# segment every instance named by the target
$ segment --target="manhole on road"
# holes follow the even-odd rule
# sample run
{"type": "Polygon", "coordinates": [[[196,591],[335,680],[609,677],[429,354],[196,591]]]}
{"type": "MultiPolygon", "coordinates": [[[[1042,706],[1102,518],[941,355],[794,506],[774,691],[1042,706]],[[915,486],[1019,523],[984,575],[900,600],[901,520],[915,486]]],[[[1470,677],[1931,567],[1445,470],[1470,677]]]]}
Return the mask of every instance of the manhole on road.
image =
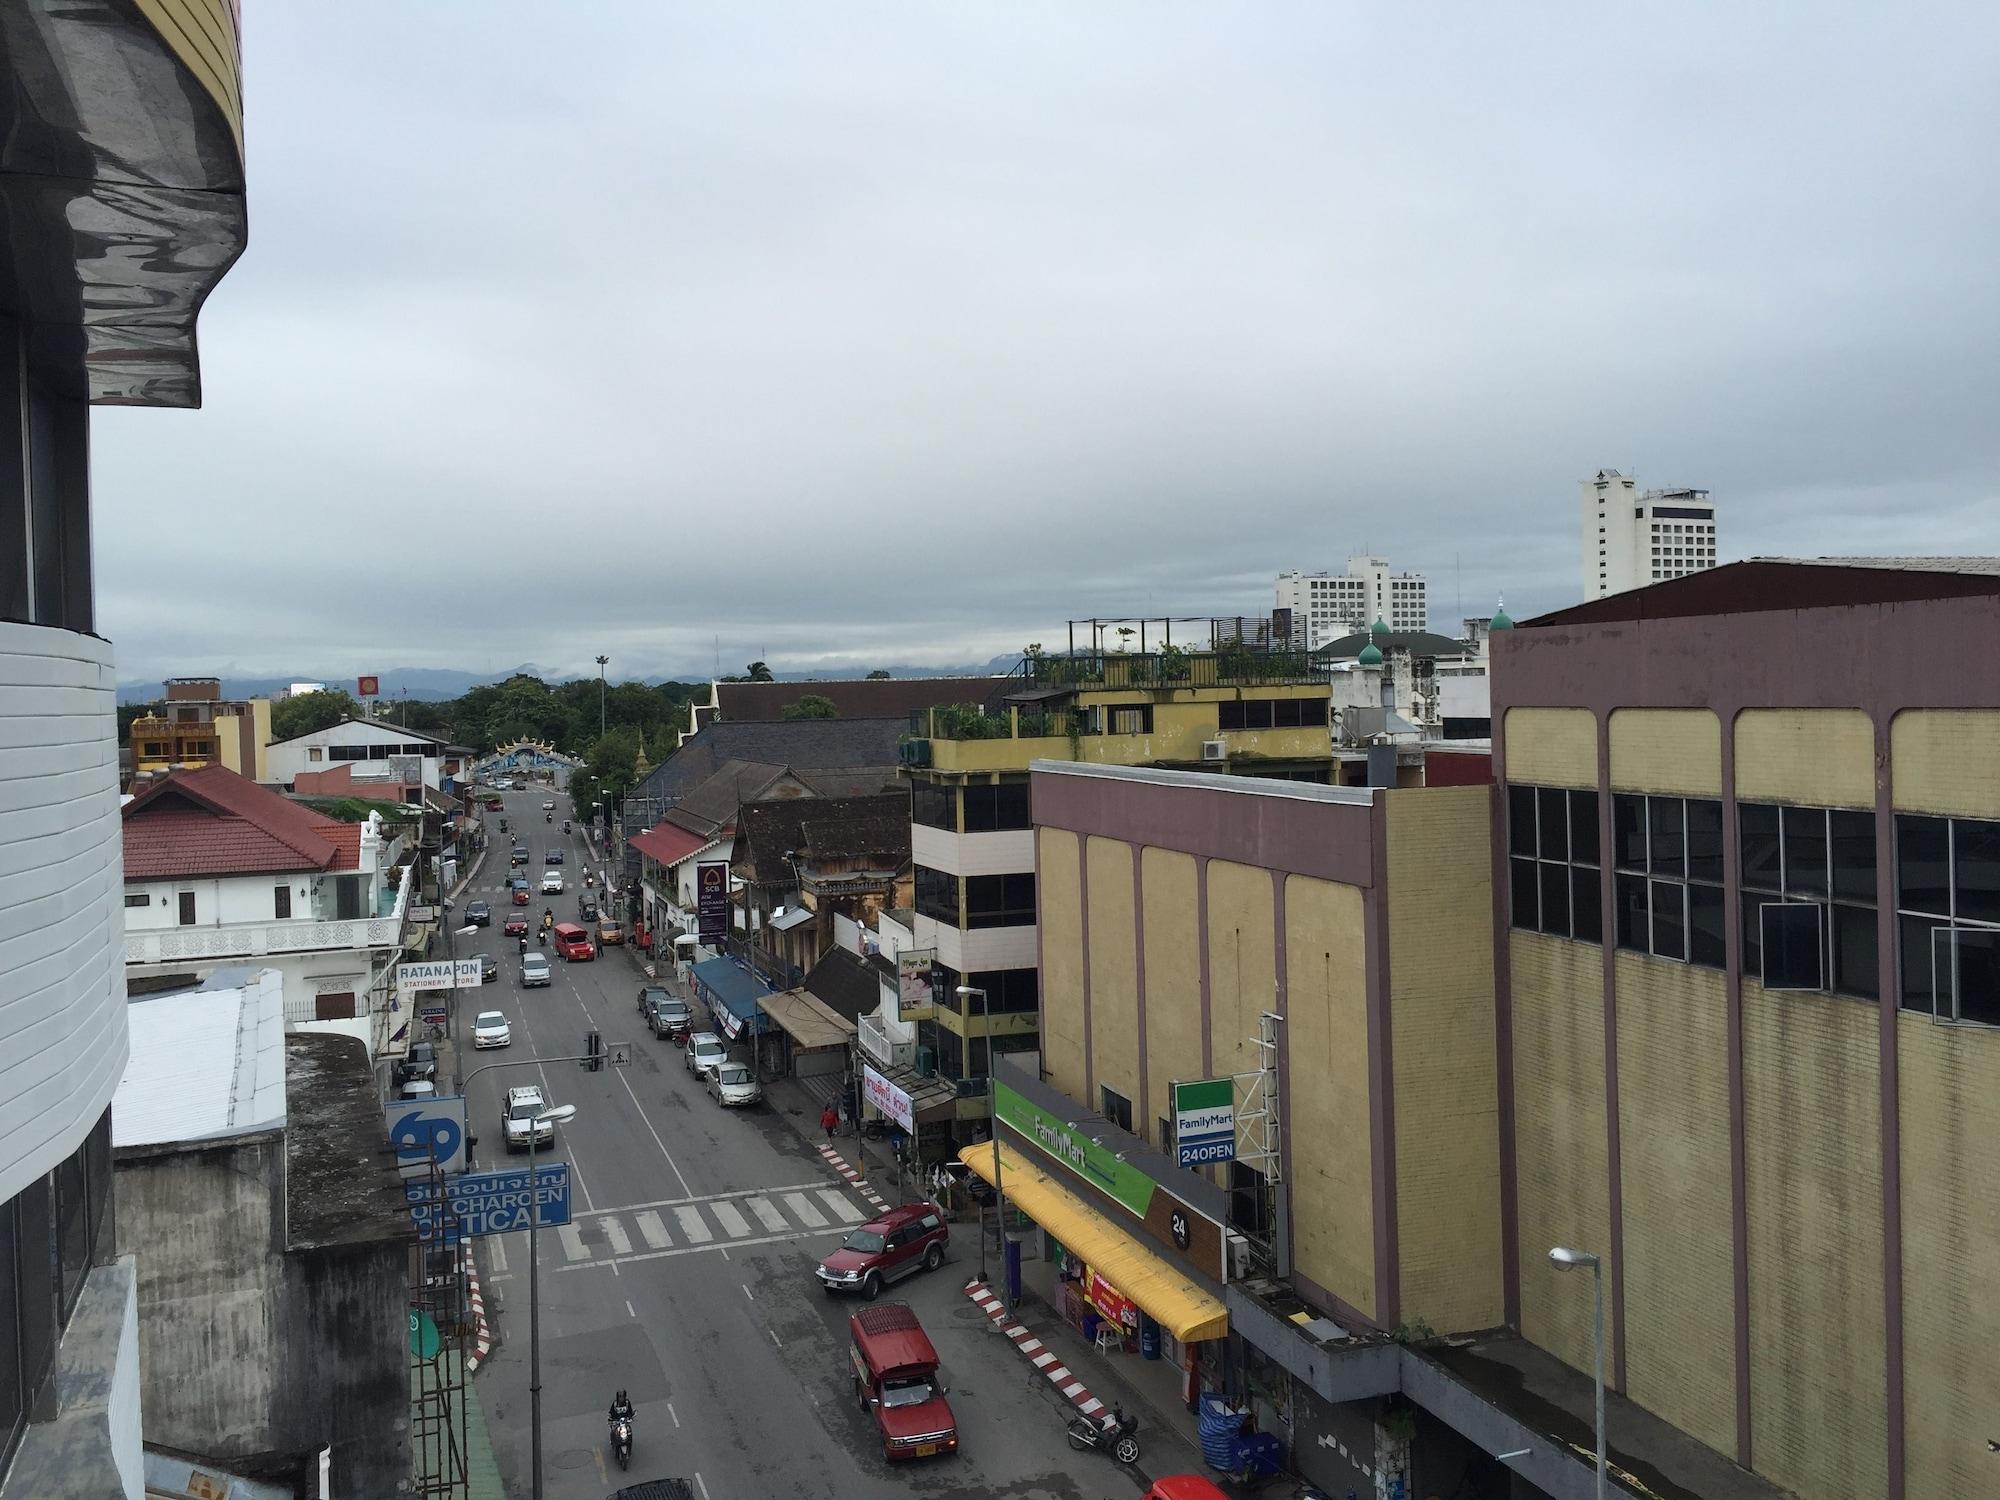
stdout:
{"type": "Polygon", "coordinates": [[[552,1466],[559,1469],[576,1469],[592,1465],[596,1461],[593,1450],[582,1448],[573,1448],[560,1451],[549,1461],[552,1466]]]}

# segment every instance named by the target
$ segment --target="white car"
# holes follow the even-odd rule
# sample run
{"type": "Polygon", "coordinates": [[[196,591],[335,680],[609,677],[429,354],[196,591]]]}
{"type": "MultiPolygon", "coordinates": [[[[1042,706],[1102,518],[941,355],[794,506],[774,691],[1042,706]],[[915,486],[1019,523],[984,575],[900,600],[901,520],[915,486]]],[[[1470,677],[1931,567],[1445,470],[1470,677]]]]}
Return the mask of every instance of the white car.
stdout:
{"type": "Polygon", "coordinates": [[[701,1077],[728,1060],[727,1048],[721,1039],[712,1032],[696,1032],[688,1038],[684,1054],[684,1063],[688,1070],[701,1077]]]}
{"type": "Polygon", "coordinates": [[[740,1062],[724,1061],[707,1074],[705,1084],[707,1090],[724,1107],[755,1104],[761,1099],[761,1091],[749,1067],[740,1062]]]}
{"type": "Polygon", "coordinates": [[[544,800],[543,807],[543,811],[553,811],[556,805],[553,800],[544,800]]]}
{"type": "Polygon", "coordinates": [[[565,888],[563,876],[560,871],[552,871],[545,874],[542,880],[540,889],[543,894],[558,894],[563,892],[565,888]]]}
{"type": "Polygon", "coordinates": [[[511,1032],[509,1024],[503,1013],[496,1011],[478,1013],[473,1030],[475,1050],[489,1048],[511,1046],[511,1032]]]}
{"type": "Polygon", "coordinates": [[[549,986],[552,982],[552,973],[548,955],[539,951],[530,951],[522,956],[520,984],[523,988],[549,986]]]}
{"type": "Polygon", "coordinates": [[[547,1112],[548,1107],[541,1089],[533,1084],[508,1088],[502,1104],[503,1132],[508,1151],[528,1149],[531,1135],[537,1148],[554,1139],[554,1122],[535,1123],[537,1116],[547,1112]]]}

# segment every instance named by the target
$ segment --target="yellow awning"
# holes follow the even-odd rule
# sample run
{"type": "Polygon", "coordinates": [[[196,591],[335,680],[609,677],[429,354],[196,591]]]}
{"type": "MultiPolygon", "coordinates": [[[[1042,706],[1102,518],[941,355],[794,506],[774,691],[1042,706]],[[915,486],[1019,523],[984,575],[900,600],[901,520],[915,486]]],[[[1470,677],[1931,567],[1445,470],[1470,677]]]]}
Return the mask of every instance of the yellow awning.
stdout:
{"type": "MultiPolygon", "coordinates": [[[[1001,1144],[1002,1186],[1007,1199],[1082,1259],[1182,1343],[1222,1338],[1229,1327],[1224,1305],[1138,1239],[1005,1143],[1001,1144]]],[[[993,1145],[987,1142],[962,1148],[959,1158],[989,1184],[993,1181],[993,1145]]]]}

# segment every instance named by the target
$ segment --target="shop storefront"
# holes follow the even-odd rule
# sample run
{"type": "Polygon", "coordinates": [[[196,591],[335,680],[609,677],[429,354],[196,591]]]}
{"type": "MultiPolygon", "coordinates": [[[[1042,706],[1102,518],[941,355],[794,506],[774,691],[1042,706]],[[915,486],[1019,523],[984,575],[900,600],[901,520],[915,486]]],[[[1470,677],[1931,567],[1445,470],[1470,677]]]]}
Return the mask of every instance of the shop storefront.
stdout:
{"type": "Polygon", "coordinates": [[[855,1034],[855,1025],[803,990],[792,990],[763,995],[757,1005],[776,1029],[772,1039],[776,1076],[842,1078],[849,1068],[850,1045],[855,1034]]]}
{"type": "Polygon", "coordinates": [[[759,1004],[770,992],[767,985],[731,958],[717,957],[692,965],[689,971],[690,996],[699,1010],[706,1009],[709,1027],[741,1055],[751,1059],[761,1076],[771,1076],[775,1051],[773,1036],[776,1030],[759,1004]]]}

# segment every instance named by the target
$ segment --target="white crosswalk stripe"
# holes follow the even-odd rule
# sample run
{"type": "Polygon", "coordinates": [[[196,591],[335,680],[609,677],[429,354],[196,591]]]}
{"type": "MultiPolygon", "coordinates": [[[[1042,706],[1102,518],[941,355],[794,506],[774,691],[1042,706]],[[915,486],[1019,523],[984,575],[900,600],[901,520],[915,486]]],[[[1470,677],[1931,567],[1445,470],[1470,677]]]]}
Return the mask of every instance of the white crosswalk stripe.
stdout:
{"type": "Polygon", "coordinates": [[[675,1213],[685,1238],[694,1243],[705,1243],[713,1238],[712,1232],[698,1210],[692,1207],[676,1207],[675,1213]]]}
{"type": "Polygon", "coordinates": [[[604,1230],[614,1255],[625,1255],[631,1253],[631,1242],[619,1219],[607,1217],[602,1220],[604,1230]]]}
{"type": "Polygon", "coordinates": [[[589,1258],[589,1251],[582,1239],[580,1228],[575,1223],[560,1226],[559,1233],[567,1258],[572,1261],[583,1260],[589,1258]]]}
{"type": "Polygon", "coordinates": [[[507,1259],[504,1247],[506,1236],[493,1236],[489,1242],[489,1249],[492,1273],[496,1275],[505,1273],[507,1268],[507,1259]]]}
{"type": "Polygon", "coordinates": [[[865,1216],[852,1202],[835,1189],[819,1189],[818,1195],[840,1221],[847,1223],[863,1222],[865,1216]]]}
{"type": "Polygon", "coordinates": [[[746,1204],[768,1233],[783,1233],[792,1227],[773,1205],[767,1199],[760,1197],[751,1197],[746,1200],[746,1204]]]}
{"type": "Polygon", "coordinates": [[[827,1222],[825,1218],[802,1193],[792,1193],[785,1196],[783,1201],[797,1219],[808,1228],[820,1228],[825,1226],[827,1222]]]}
{"type": "Polygon", "coordinates": [[[717,1201],[710,1205],[711,1211],[725,1233],[732,1238],[741,1238],[747,1236],[751,1231],[748,1223],[732,1203],[725,1201],[717,1201]]]}
{"type": "Polygon", "coordinates": [[[649,1248],[660,1249],[668,1247],[672,1242],[657,1211],[647,1210],[636,1215],[636,1222],[641,1234],[649,1248]]]}

